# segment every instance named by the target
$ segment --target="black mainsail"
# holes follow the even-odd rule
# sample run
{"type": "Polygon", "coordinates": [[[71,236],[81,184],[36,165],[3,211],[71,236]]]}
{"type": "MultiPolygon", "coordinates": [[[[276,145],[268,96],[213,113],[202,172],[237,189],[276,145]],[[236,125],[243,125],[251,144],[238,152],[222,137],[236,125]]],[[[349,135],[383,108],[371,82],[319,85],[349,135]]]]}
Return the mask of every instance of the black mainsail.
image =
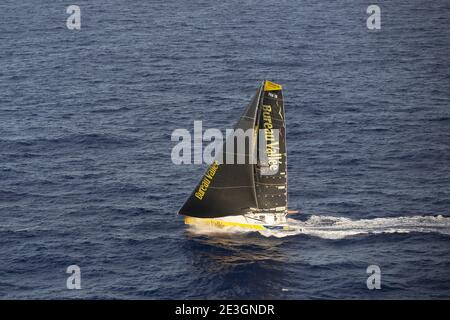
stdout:
{"type": "Polygon", "coordinates": [[[211,218],[241,215],[251,212],[281,212],[286,211],[287,203],[286,150],[284,111],[281,86],[265,80],[240,118],[234,129],[236,131],[240,129],[244,131],[250,129],[255,132],[256,139],[245,139],[245,151],[239,150],[236,143],[231,144],[231,139],[236,139],[236,136],[231,135],[224,144],[217,158],[209,167],[192,193],[178,213],[183,215],[202,218],[211,218]],[[254,147],[258,148],[254,154],[254,147]],[[232,148],[227,147],[232,144],[232,148]]]}
{"type": "Polygon", "coordinates": [[[286,142],[286,132],[284,107],[281,86],[266,81],[257,119],[257,127],[265,130],[260,130],[258,142],[258,151],[262,150],[266,152],[258,152],[258,164],[254,167],[255,173],[255,185],[257,197],[258,208],[258,212],[283,212],[287,210],[287,187],[286,142]]]}

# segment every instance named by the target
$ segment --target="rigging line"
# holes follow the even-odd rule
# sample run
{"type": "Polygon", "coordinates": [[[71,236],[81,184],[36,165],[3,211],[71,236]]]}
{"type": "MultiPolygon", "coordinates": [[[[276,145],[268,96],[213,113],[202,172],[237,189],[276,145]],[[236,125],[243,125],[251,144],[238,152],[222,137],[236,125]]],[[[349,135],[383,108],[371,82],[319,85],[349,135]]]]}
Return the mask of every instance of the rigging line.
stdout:
{"type": "Polygon", "coordinates": [[[226,189],[241,188],[253,188],[253,186],[233,186],[223,187],[219,187],[215,186],[217,187],[210,186],[209,188],[212,189],[226,189]]]}
{"type": "Polygon", "coordinates": [[[282,110],[280,106],[279,110],[278,114],[279,114],[281,119],[284,121],[284,118],[282,114],[281,115],[282,110]]]}
{"type": "Polygon", "coordinates": [[[268,95],[267,95],[264,97],[275,101],[277,101],[282,102],[283,100],[283,98],[276,98],[272,96],[268,95]]]}
{"type": "Polygon", "coordinates": [[[285,155],[286,157],[287,153],[280,153],[278,154],[285,155]]]}
{"type": "Polygon", "coordinates": [[[275,121],[284,123],[284,119],[282,117],[281,119],[275,118],[270,119],[272,120],[273,123],[275,121]]]}
{"type": "Polygon", "coordinates": [[[242,155],[247,156],[251,155],[250,154],[244,153],[238,153],[223,151],[225,152],[221,152],[227,154],[231,154],[239,156],[244,156],[242,155]]]}
{"type": "MultiPolygon", "coordinates": [[[[259,167],[256,167],[256,171],[260,172],[264,170],[263,169],[271,168],[267,165],[264,165],[258,164],[259,167]]],[[[279,174],[280,175],[286,175],[283,172],[279,173],[278,172],[272,175],[268,175],[271,176],[275,176],[279,174]]],[[[282,162],[279,163],[282,164],[282,162]]]]}
{"type": "Polygon", "coordinates": [[[256,218],[245,215],[244,216],[245,218],[254,220],[265,223],[265,221],[261,219],[256,218]]]}
{"type": "MultiPolygon", "coordinates": [[[[255,160],[254,156],[258,149],[257,147],[258,145],[258,136],[259,120],[261,112],[261,104],[264,98],[264,91],[263,89],[265,85],[265,81],[264,80],[259,89],[258,95],[258,99],[256,105],[256,107],[254,111],[253,128],[255,130],[253,138],[256,138],[256,143],[255,140],[253,141],[252,156],[252,160],[255,160]]],[[[256,190],[256,186],[255,182],[256,182],[255,174],[256,170],[255,171],[256,166],[254,164],[253,167],[253,171],[251,175],[251,179],[253,195],[255,203],[256,203],[256,207],[258,207],[258,196],[256,190]]],[[[256,161],[257,159],[257,154],[256,156],[256,161]]]]}
{"type": "Polygon", "coordinates": [[[285,186],[286,184],[287,183],[279,184],[273,184],[267,183],[257,182],[255,183],[263,185],[278,186],[285,186]]]}

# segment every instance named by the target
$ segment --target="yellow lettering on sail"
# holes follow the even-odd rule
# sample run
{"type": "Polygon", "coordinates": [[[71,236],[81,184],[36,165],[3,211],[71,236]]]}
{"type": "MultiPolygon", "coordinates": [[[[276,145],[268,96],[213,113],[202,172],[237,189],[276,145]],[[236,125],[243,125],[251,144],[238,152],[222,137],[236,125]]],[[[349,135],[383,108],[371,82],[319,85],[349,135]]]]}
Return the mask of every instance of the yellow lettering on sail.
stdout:
{"type": "Polygon", "coordinates": [[[270,105],[263,105],[263,115],[266,144],[266,153],[268,158],[268,162],[270,170],[274,171],[278,171],[279,164],[282,156],[279,152],[280,148],[279,147],[279,142],[275,138],[274,134],[272,130],[273,126],[271,113],[272,109],[270,105]]]}
{"type": "Polygon", "coordinates": [[[209,186],[213,179],[219,167],[219,163],[216,159],[210,167],[209,167],[204,176],[199,186],[197,191],[195,193],[195,197],[201,200],[203,199],[207,191],[209,186]]]}

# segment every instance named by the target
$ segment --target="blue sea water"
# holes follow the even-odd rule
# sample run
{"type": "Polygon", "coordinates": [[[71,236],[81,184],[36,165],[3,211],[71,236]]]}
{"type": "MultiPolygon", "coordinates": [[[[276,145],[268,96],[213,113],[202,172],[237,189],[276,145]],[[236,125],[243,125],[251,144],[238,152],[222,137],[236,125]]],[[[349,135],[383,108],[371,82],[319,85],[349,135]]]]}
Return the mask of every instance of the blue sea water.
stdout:
{"type": "Polygon", "coordinates": [[[369,299],[450,298],[450,190],[450,29],[448,25],[449,1],[381,1],[381,30],[366,29],[368,1],[276,1],[258,0],[76,1],[81,9],[81,31],[66,29],[66,2],[2,0],[0,8],[0,298],[47,298],[229,299],[360,298],[369,299]],[[177,128],[192,129],[194,120],[202,120],[205,128],[231,128],[263,78],[283,84],[288,128],[289,204],[303,213],[297,217],[307,232],[280,238],[258,234],[199,234],[191,232],[175,214],[203,173],[204,165],[174,165],[171,161],[171,132],[177,128]],[[66,289],[66,268],[73,263],[81,267],[81,290],[66,289]],[[381,290],[367,290],[367,267],[374,264],[381,267],[381,290]]]}

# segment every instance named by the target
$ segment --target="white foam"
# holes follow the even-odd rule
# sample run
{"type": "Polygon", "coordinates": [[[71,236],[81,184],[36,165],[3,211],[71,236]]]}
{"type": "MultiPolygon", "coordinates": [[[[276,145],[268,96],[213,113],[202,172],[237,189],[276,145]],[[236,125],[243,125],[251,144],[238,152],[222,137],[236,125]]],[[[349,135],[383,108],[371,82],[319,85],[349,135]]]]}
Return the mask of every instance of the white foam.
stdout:
{"type": "Polygon", "coordinates": [[[212,225],[190,224],[192,225],[188,225],[188,230],[193,233],[196,234],[212,235],[217,234],[217,235],[235,233],[243,233],[254,232],[254,230],[251,230],[239,227],[229,226],[225,226],[217,227],[212,225]]]}
{"type": "Polygon", "coordinates": [[[352,236],[366,234],[395,233],[404,233],[417,232],[436,233],[450,235],[450,218],[441,216],[407,216],[383,218],[365,219],[361,219],[355,220],[342,217],[312,215],[305,221],[301,221],[293,219],[288,219],[289,226],[292,230],[288,231],[268,230],[259,232],[265,236],[283,237],[302,234],[328,239],[340,239],[352,236]]]}

